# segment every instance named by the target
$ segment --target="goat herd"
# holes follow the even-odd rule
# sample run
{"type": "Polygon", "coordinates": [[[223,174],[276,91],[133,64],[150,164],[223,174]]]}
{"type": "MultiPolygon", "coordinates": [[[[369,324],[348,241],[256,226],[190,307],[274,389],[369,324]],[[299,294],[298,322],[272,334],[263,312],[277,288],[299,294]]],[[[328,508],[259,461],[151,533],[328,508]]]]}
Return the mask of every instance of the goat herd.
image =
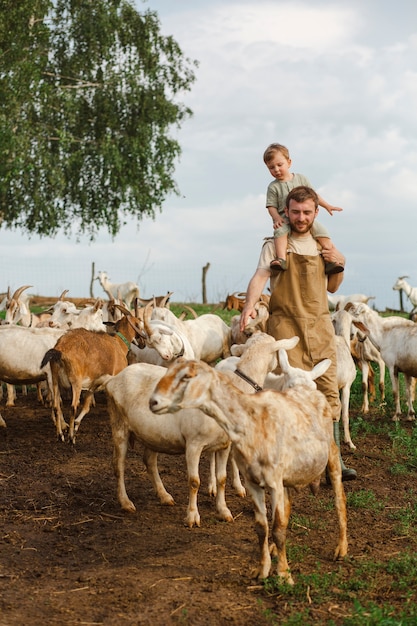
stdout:
{"type": "MultiPolygon", "coordinates": [[[[144,462],[153,487],[162,503],[173,504],[173,497],[167,492],[158,471],[158,454],[186,454],[189,496],[185,522],[190,527],[201,525],[197,497],[200,484],[199,463],[202,452],[211,454],[210,491],[215,497],[217,516],[227,522],[234,520],[225,499],[226,471],[228,467],[234,489],[243,497],[247,490],[252,498],[261,554],[257,575],[261,580],[269,576],[271,569],[265,488],[271,498],[273,552],[277,558],[276,574],[292,585],[285,549],[285,538],[291,507],[291,489],[308,485],[316,492],[326,467],[334,492],[339,534],[334,554],[336,559],[347,555],[347,518],[338,447],[334,441],[330,409],[323,395],[317,391],[314,381],[330,365],[327,359],[308,372],[290,367],[287,355],[299,338],[276,341],[265,332],[268,315],[268,297],[256,303],[257,315],[242,334],[239,329],[240,314],[233,317],[229,325],[213,312],[187,319],[175,316],[169,308],[170,293],[161,298],[141,301],[133,283],[112,286],[103,272],[99,279],[109,298],[79,309],[62,294],[49,311],[35,317],[30,311],[26,285],[6,294],[0,306],[5,312],[5,322],[0,328],[0,378],[7,386],[6,406],[15,405],[15,386],[37,385],[38,402],[49,405],[58,440],[75,442],[83,417],[88,413],[97,391],[105,390],[113,440],[113,465],[117,483],[117,496],[122,508],[130,513],[136,510],[125,489],[124,470],[128,444],[137,439],[144,447],[144,462]],[[72,400],[67,423],[63,412],[64,390],[70,390],[72,400]]],[[[340,298],[333,315],[337,345],[337,367],[345,442],[354,448],[349,429],[349,394],[359,366],[363,383],[363,413],[369,410],[368,390],[372,396],[374,370],[371,363],[379,364],[379,390],[383,400],[385,366],[389,369],[395,402],[394,420],[401,419],[398,372],[404,372],[409,420],[414,420],[414,390],[417,373],[417,325],[399,316],[383,317],[368,306],[369,297],[356,294],[340,298]]],[[[224,307],[241,311],[244,293],[227,297],[224,307]]],[[[393,288],[408,290],[403,276],[393,288]]],[[[0,425],[6,425],[0,415],[0,425]]]]}

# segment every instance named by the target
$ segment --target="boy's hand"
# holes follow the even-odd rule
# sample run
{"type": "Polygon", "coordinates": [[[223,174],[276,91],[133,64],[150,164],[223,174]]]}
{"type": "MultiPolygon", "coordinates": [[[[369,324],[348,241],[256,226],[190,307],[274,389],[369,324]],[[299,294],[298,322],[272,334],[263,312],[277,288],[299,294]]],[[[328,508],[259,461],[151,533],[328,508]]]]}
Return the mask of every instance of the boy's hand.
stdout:
{"type": "Polygon", "coordinates": [[[280,216],[279,218],[274,219],[273,224],[274,229],[276,229],[282,227],[284,223],[284,218],[283,220],[280,216]]]}
{"type": "Polygon", "coordinates": [[[343,211],[343,209],[339,207],[329,205],[328,207],[325,207],[329,214],[332,215],[334,211],[335,212],[339,212],[343,211]]]}

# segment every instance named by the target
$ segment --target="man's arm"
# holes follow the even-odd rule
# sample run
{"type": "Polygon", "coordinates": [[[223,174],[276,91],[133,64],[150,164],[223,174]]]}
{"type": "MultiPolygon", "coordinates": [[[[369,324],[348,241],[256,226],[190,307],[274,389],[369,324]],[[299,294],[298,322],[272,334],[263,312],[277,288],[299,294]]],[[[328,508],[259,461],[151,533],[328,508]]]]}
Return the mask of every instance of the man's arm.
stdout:
{"type": "Polygon", "coordinates": [[[242,332],[245,328],[249,318],[256,318],[256,312],[253,306],[258,302],[267,282],[270,277],[270,271],[258,268],[249,283],[246,294],[246,298],[244,307],[241,313],[240,328],[242,332]]]}

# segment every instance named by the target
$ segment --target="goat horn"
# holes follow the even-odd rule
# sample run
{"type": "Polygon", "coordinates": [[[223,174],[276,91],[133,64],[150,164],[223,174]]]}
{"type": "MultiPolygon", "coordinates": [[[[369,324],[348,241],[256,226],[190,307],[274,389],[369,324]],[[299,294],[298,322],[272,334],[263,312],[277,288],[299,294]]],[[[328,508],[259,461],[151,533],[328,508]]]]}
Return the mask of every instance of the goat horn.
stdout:
{"type": "Polygon", "coordinates": [[[199,318],[198,317],[197,313],[190,307],[186,305],[184,305],[184,308],[189,309],[187,310],[191,312],[191,313],[194,318],[195,319],[199,318]]]}
{"type": "Polygon", "coordinates": [[[167,292],[167,293],[161,301],[160,306],[161,307],[166,307],[166,305],[171,296],[172,296],[173,292],[167,292]]]}
{"type": "Polygon", "coordinates": [[[140,302],[138,297],[137,296],[134,300],[134,309],[135,317],[138,318],[139,316],[140,302]]]}
{"type": "Polygon", "coordinates": [[[69,291],[70,290],[64,290],[61,294],[58,299],[59,301],[63,301],[64,299],[64,298],[69,291]]]}
{"type": "Polygon", "coordinates": [[[20,296],[23,291],[33,286],[31,285],[27,285],[19,288],[15,291],[12,297],[12,299],[13,299],[17,300],[20,296]]]}
{"type": "Polygon", "coordinates": [[[115,307],[117,308],[121,311],[127,316],[131,316],[131,312],[126,306],[121,304],[115,303],[115,307]]]}
{"type": "Polygon", "coordinates": [[[148,303],[147,303],[144,309],[144,315],[143,319],[144,327],[145,331],[149,337],[152,335],[152,328],[150,324],[150,322],[152,311],[153,305],[152,301],[148,303]]]}
{"type": "Polygon", "coordinates": [[[409,278],[409,276],[407,275],[403,276],[402,276],[398,278],[398,280],[402,280],[406,278],[409,278]]]}
{"type": "MultiPolygon", "coordinates": [[[[136,325],[133,321],[133,320],[132,316],[131,316],[127,318],[128,320],[129,325],[130,325],[138,336],[145,340],[147,339],[147,337],[146,333],[136,325]]],[[[135,321],[140,321],[136,319],[135,317],[135,321]]]]}

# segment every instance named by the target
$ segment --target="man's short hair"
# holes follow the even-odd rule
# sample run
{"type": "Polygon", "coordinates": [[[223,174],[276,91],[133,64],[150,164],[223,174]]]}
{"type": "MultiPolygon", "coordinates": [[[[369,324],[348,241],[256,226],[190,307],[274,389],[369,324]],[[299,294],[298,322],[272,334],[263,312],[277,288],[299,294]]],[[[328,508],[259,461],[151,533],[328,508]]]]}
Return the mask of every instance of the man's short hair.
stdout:
{"type": "Polygon", "coordinates": [[[307,200],[312,199],[314,202],[316,210],[319,204],[319,199],[317,193],[311,188],[307,186],[297,186],[291,190],[287,196],[286,201],[286,207],[289,208],[290,201],[293,200],[299,203],[305,202],[307,200]]]}

